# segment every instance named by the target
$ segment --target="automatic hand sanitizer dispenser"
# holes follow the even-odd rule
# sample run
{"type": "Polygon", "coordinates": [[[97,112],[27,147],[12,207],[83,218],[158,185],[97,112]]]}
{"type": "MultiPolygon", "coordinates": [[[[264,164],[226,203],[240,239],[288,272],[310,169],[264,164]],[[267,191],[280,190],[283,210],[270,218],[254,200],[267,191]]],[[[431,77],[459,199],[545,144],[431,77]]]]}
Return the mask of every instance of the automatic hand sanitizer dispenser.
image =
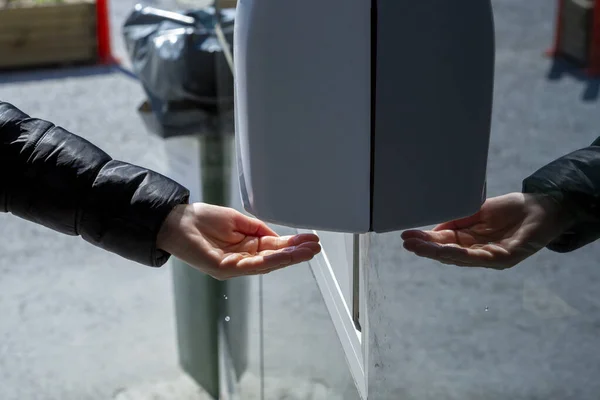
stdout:
{"type": "Polygon", "coordinates": [[[427,225],[476,213],[485,198],[485,185],[493,91],[494,59],[494,31],[490,0],[464,0],[459,2],[444,0],[238,0],[234,42],[236,115],[236,144],[243,204],[247,211],[264,220],[293,227],[354,233],[383,232],[427,225]]]}

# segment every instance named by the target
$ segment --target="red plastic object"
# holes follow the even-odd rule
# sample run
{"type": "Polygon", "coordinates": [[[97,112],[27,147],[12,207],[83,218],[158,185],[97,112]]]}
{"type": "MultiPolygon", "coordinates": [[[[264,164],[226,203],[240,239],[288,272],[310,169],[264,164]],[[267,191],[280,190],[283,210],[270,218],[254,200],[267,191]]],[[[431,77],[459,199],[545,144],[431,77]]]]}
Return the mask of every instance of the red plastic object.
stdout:
{"type": "MultiPolygon", "coordinates": [[[[589,50],[589,65],[586,66],[585,71],[589,76],[600,76],[600,0],[595,0],[593,11],[593,18],[590,47],[589,50]]],[[[560,39],[562,34],[563,24],[562,11],[564,8],[565,0],[557,0],[556,26],[553,47],[545,53],[550,57],[560,57],[560,39]]]]}
{"type": "Polygon", "coordinates": [[[109,0],[96,0],[97,35],[98,51],[98,60],[100,64],[109,65],[118,63],[118,60],[113,56],[111,48],[110,21],[108,3],[109,0]]]}
{"type": "Polygon", "coordinates": [[[562,12],[564,5],[564,0],[558,0],[557,5],[555,27],[555,34],[553,43],[553,47],[546,51],[546,55],[550,57],[555,57],[557,54],[557,49],[559,48],[559,44],[560,38],[562,34],[562,12]]]}

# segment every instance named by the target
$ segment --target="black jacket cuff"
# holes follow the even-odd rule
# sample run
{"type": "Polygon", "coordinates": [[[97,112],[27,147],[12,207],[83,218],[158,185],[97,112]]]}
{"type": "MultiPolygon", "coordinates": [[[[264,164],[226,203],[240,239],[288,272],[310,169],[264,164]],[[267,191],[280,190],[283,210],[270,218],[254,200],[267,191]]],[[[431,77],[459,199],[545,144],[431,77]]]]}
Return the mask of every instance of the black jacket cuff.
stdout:
{"type": "Polygon", "coordinates": [[[523,181],[522,192],[527,193],[542,194],[556,202],[567,217],[572,222],[569,228],[547,246],[550,250],[563,253],[576,250],[600,238],[600,148],[595,141],[592,146],[575,151],[560,158],[541,168],[523,181]]]}
{"type": "Polygon", "coordinates": [[[170,254],[156,248],[156,240],[160,229],[167,216],[175,206],[187,203],[189,199],[189,191],[174,181],[153,171],[122,162],[113,160],[107,163],[99,172],[93,184],[85,203],[79,223],[79,234],[88,242],[133,261],[149,266],[160,267],[168,261],[170,254]]]}

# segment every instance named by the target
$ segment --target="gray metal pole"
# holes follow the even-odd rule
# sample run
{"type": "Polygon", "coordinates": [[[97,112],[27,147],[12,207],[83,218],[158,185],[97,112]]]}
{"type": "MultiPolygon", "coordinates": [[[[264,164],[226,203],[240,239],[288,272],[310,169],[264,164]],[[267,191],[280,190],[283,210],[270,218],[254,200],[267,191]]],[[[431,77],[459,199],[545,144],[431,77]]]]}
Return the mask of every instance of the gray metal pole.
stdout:
{"type": "MultiPolygon", "coordinates": [[[[235,385],[247,367],[248,312],[247,307],[249,292],[247,278],[238,278],[224,282],[218,281],[192,268],[179,260],[174,260],[173,265],[174,288],[180,362],[185,371],[207,392],[215,399],[227,399],[234,395],[235,385]]],[[[224,49],[223,57],[216,57],[216,77],[218,100],[218,111],[214,123],[206,127],[208,131],[199,136],[200,150],[202,201],[211,204],[225,206],[231,206],[230,192],[233,161],[233,151],[234,131],[232,110],[221,106],[228,104],[227,99],[231,94],[232,89],[228,83],[233,72],[229,46],[220,27],[220,4],[215,2],[217,36],[224,49]],[[230,64],[225,68],[221,67],[223,63],[230,64]]]]}
{"type": "MultiPolygon", "coordinates": [[[[173,260],[173,273],[179,354],[182,366],[187,373],[215,399],[219,398],[220,387],[219,382],[219,339],[218,326],[221,319],[226,317],[222,313],[223,303],[224,283],[202,273],[179,260],[173,260]]],[[[231,166],[231,157],[227,154],[230,149],[231,135],[207,134],[199,137],[201,143],[199,156],[201,161],[203,202],[218,205],[229,205],[229,181],[231,166]]]]}

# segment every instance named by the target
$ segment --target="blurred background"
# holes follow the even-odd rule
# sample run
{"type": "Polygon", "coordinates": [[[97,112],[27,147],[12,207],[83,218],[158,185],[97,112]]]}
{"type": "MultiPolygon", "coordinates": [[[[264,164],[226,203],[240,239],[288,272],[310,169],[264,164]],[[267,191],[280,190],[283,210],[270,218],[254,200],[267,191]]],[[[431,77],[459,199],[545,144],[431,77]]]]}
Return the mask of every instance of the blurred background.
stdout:
{"type": "MultiPolygon", "coordinates": [[[[406,320],[407,332],[395,332],[399,351],[406,351],[407,365],[397,366],[397,378],[405,383],[398,399],[566,399],[591,400],[600,397],[597,375],[600,362],[600,247],[596,243],[567,256],[543,251],[515,269],[499,274],[480,271],[473,273],[436,264],[405,253],[398,233],[384,235],[380,250],[385,262],[397,268],[398,315],[406,320]],[[530,364],[503,363],[485,355],[496,340],[531,353],[530,364]],[[475,336],[473,326],[456,324],[459,307],[483,309],[495,329],[475,336]],[[440,369],[460,368],[462,356],[466,359],[480,358],[479,375],[454,377],[455,384],[431,372],[440,369]],[[526,293],[526,305],[533,316],[511,321],[511,292],[526,293]],[[487,366],[504,377],[520,376],[508,382],[485,380],[487,366]],[[521,341],[498,337],[525,331],[531,340],[521,341]],[[439,332],[450,332],[461,340],[442,343],[439,332]],[[405,335],[417,338],[412,343],[405,335]]],[[[63,236],[10,215],[0,215],[0,400],[163,400],[204,400],[210,397],[179,367],[171,264],[160,269],[148,269],[102,251],[77,238],[63,236]]],[[[556,25],[556,3],[548,0],[493,0],[497,39],[495,100],[488,172],[488,197],[520,190],[521,180],[541,166],[570,151],[589,145],[600,133],[600,81],[567,64],[544,56],[543,52],[552,46],[556,25]]],[[[249,317],[249,368],[242,381],[244,399],[359,399],[339,340],[308,265],[304,264],[249,281],[252,302],[249,317]]],[[[122,67],[11,68],[0,73],[0,97],[33,116],[46,119],[90,140],[116,158],[169,174],[166,140],[149,132],[136,111],[147,95],[133,75],[121,29],[137,2],[128,0],[111,0],[108,9],[113,54],[122,67]]],[[[208,1],[146,2],[161,7],[203,7],[212,3],[208,1]]],[[[293,232],[285,227],[275,227],[282,234],[293,232]]],[[[241,207],[234,192],[232,206],[241,207]]],[[[0,61],[8,54],[0,46],[0,61]]]]}

